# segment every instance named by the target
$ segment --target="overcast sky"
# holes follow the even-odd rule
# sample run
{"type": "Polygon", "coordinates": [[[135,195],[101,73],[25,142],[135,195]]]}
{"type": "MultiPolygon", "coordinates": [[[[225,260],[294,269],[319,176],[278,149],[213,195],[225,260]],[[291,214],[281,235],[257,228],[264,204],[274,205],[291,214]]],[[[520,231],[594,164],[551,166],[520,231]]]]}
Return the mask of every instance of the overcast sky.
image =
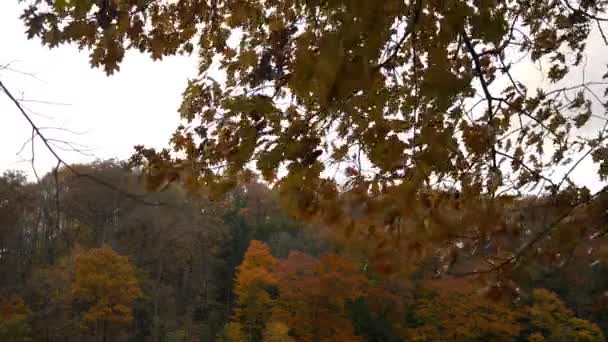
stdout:
{"type": "MultiPolygon", "coordinates": [[[[8,70],[0,71],[2,82],[18,97],[30,100],[60,103],[65,105],[24,102],[27,107],[43,116],[32,116],[40,126],[62,127],[82,134],[73,134],[63,131],[49,130],[44,132],[50,137],[74,142],[88,147],[93,155],[100,158],[127,158],[136,144],[160,147],[166,146],[170,135],[178,123],[177,107],[188,77],[196,74],[196,58],[179,57],[167,58],[160,62],[154,62],[147,56],[132,52],[126,55],[121,72],[108,78],[101,70],[89,68],[87,51],[78,51],[75,47],[66,45],[52,50],[41,46],[39,41],[26,39],[24,26],[19,19],[20,11],[17,0],[3,0],[0,9],[0,66],[10,62],[13,69],[35,74],[36,78],[8,70]]],[[[31,152],[29,145],[20,155],[15,155],[31,135],[31,128],[3,93],[0,100],[0,171],[6,169],[21,169],[31,174],[29,160],[31,152]]],[[[54,166],[54,160],[38,141],[35,157],[38,171],[44,173],[54,166]]],[[[95,159],[76,153],[61,152],[67,162],[74,162],[95,159]]]]}
{"type": "MultiPolygon", "coordinates": [[[[87,51],[79,51],[73,46],[67,45],[51,50],[42,46],[38,40],[26,40],[25,29],[19,17],[21,10],[17,0],[1,0],[0,10],[0,65],[11,63],[11,70],[0,71],[0,80],[31,110],[39,114],[32,117],[42,127],[62,127],[73,132],[49,129],[44,132],[49,138],[69,141],[86,147],[90,155],[58,150],[65,161],[70,163],[109,158],[128,158],[136,144],[158,147],[166,147],[170,136],[178,122],[177,108],[188,77],[196,74],[196,57],[178,57],[166,58],[160,62],[153,62],[148,56],[133,52],[128,52],[119,72],[108,78],[102,70],[89,68],[87,51]],[[32,73],[35,77],[17,72],[32,73]]],[[[19,169],[33,175],[30,163],[31,147],[27,144],[25,150],[18,154],[22,146],[31,136],[31,128],[5,95],[0,94],[0,171],[7,169],[19,169]]],[[[595,35],[587,51],[589,62],[587,69],[588,79],[597,79],[605,72],[608,61],[608,50],[600,39],[599,35],[595,35]]],[[[597,190],[604,186],[596,176],[597,168],[588,161],[581,164],[575,174],[578,182],[597,190]]],[[[36,168],[41,176],[57,163],[38,139],[35,154],[36,168]]],[[[516,72],[528,81],[541,82],[540,73],[531,65],[523,66],[516,72]]],[[[580,75],[574,75],[570,81],[580,82],[580,75]]]]}

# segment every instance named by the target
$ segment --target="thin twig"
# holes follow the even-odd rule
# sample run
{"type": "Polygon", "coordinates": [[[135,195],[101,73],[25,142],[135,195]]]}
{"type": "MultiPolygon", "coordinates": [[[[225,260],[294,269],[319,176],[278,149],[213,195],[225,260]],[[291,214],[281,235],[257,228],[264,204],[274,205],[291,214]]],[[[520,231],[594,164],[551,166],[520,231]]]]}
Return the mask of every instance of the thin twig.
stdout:
{"type": "Polygon", "coordinates": [[[600,22],[599,20],[596,20],[597,26],[601,36],[606,46],[607,44],[608,46],[608,40],[604,32],[600,22]]]}
{"type": "Polygon", "coordinates": [[[558,185],[558,190],[566,180],[568,180],[569,175],[576,169],[581,162],[585,159],[594,151],[599,147],[600,147],[602,142],[607,138],[608,138],[608,135],[602,136],[608,126],[608,121],[606,121],[604,125],[604,126],[600,132],[600,137],[593,146],[588,149],[586,153],[583,154],[571,167],[562,178],[558,185]]]}
{"type": "Polygon", "coordinates": [[[523,161],[508,154],[500,151],[496,151],[497,154],[507,158],[514,161],[520,166],[522,167],[532,174],[545,181],[551,185],[554,189],[558,189],[555,183],[550,179],[544,176],[538,171],[532,169],[523,162],[523,161]]]}
{"type": "Polygon", "coordinates": [[[41,104],[57,106],[71,106],[71,104],[67,103],[57,102],[40,100],[28,99],[21,98],[23,99],[19,99],[20,102],[31,103],[41,104]]]}
{"type": "Polygon", "coordinates": [[[391,54],[382,62],[375,67],[375,69],[379,69],[387,66],[393,59],[397,57],[398,52],[400,51],[401,47],[406,40],[414,31],[419,18],[422,11],[422,4],[423,0],[418,0],[416,3],[416,7],[413,14],[410,16],[404,33],[400,40],[393,46],[393,50],[391,54]]]}
{"type": "Polygon", "coordinates": [[[31,143],[31,164],[32,170],[36,179],[39,184],[40,180],[40,179],[35,167],[35,141],[36,133],[35,129],[32,128],[31,143]]]}
{"type": "Polygon", "coordinates": [[[563,0],[563,2],[566,6],[569,9],[575,13],[580,14],[587,18],[596,20],[597,21],[608,21],[608,18],[599,17],[591,14],[579,8],[580,9],[575,8],[570,4],[568,0],[563,0]]]}
{"type": "Polygon", "coordinates": [[[600,195],[608,192],[608,187],[605,187],[587,199],[576,204],[571,208],[538,233],[521,247],[510,257],[506,259],[502,262],[491,268],[480,270],[476,270],[465,272],[461,272],[457,273],[451,272],[450,275],[459,276],[470,276],[498,272],[510,265],[515,265],[520,261],[521,257],[529,251],[535,245],[545,238],[578,208],[588,204],[600,195]]]}

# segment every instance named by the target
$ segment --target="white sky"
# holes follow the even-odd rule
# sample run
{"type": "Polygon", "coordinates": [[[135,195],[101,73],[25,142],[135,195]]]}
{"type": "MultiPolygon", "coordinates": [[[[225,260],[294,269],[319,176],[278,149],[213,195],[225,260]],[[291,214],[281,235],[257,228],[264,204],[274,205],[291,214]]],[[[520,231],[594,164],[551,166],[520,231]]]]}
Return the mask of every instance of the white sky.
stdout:
{"type": "MultiPolygon", "coordinates": [[[[108,78],[101,69],[93,69],[88,65],[88,51],[79,51],[73,46],[67,45],[51,50],[42,46],[38,40],[27,40],[24,27],[19,17],[22,8],[16,0],[1,0],[0,9],[0,66],[13,61],[11,68],[35,74],[35,78],[8,70],[0,71],[0,80],[19,98],[68,104],[58,105],[30,102],[23,102],[27,107],[43,116],[32,116],[40,126],[61,127],[85,134],[73,134],[63,131],[49,130],[44,132],[48,137],[69,141],[89,147],[91,156],[58,150],[65,161],[69,163],[91,161],[97,158],[128,158],[136,144],[157,147],[166,147],[170,136],[177,125],[179,117],[176,110],[188,77],[196,76],[197,57],[171,57],[155,63],[147,56],[134,51],[128,52],[121,66],[121,71],[108,78]]],[[[26,121],[4,94],[0,94],[0,172],[6,169],[19,169],[33,175],[30,163],[31,152],[29,144],[20,155],[16,154],[31,135],[31,130],[26,121]]],[[[608,50],[596,33],[587,51],[590,63],[587,67],[587,79],[597,79],[605,73],[608,60],[608,50]]],[[[588,162],[580,164],[574,175],[579,182],[597,191],[605,185],[596,177],[597,167],[588,162]]],[[[57,163],[38,139],[36,146],[36,169],[41,176],[57,163]]],[[[517,70],[517,74],[530,81],[540,82],[539,73],[531,64],[517,70]]],[[[580,76],[573,74],[572,82],[580,82],[580,76]]]]}
{"type": "MultiPolygon", "coordinates": [[[[87,52],[67,45],[51,50],[42,46],[38,40],[27,40],[24,27],[19,17],[21,10],[17,0],[3,0],[0,7],[0,66],[13,61],[12,68],[34,74],[39,80],[25,75],[5,70],[0,73],[1,80],[15,96],[33,100],[65,103],[70,105],[54,105],[24,102],[26,106],[36,112],[52,118],[51,120],[38,116],[31,117],[41,126],[64,127],[71,130],[86,133],[78,135],[52,130],[45,132],[49,137],[71,141],[88,147],[95,156],[101,158],[128,158],[134,144],[141,144],[157,147],[165,147],[178,122],[177,108],[188,77],[196,75],[196,58],[181,57],[167,58],[160,62],[154,62],[147,56],[133,52],[127,53],[121,71],[108,78],[102,70],[89,68],[87,52]]],[[[31,157],[29,146],[19,156],[15,155],[31,134],[28,124],[7,97],[3,93],[0,97],[0,172],[5,169],[21,169],[31,174],[30,161],[22,161],[31,157]]],[[[46,172],[56,163],[38,140],[36,147],[36,165],[40,175],[46,172]]],[[[59,151],[67,162],[89,161],[96,158],[79,154],[59,151]]]]}

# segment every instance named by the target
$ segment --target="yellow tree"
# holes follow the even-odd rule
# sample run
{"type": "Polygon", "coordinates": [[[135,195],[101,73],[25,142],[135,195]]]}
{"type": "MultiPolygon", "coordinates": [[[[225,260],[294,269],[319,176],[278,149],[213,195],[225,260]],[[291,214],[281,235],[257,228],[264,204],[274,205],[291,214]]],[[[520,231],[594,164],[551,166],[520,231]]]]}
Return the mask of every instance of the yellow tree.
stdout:
{"type": "Polygon", "coordinates": [[[82,315],[82,323],[88,327],[94,326],[96,336],[106,342],[109,324],[122,324],[129,323],[132,319],[132,306],[137,298],[141,297],[142,293],[137,280],[135,270],[126,256],[121,256],[108,247],[103,247],[86,251],[76,256],[75,275],[72,285],[73,296],[76,303],[82,304],[85,309],[82,315]]]}
{"type": "Polygon", "coordinates": [[[530,306],[526,308],[528,323],[532,332],[529,337],[529,341],[566,341],[589,342],[604,342],[605,338],[597,325],[584,319],[577,318],[572,311],[564,305],[556,294],[544,289],[535,289],[532,293],[532,302],[530,306]]]}
{"type": "Polygon", "coordinates": [[[461,279],[430,282],[424,282],[422,290],[416,291],[415,300],[408,316],[408,322],[409,328],[402,333],[407,336],[407,341],[484,341],[513,341],[519,336],[521,328],[518,321],[520,314],[510,302],[491,298],[480,290],[476,284],[461,279]]]}
{"type": "Polygon", "coordinates": [[[267,326],[263,336],[263,342],[291,342],[295,341],[289,334],[289,327],[285,324],[281,322],[275,321],[270,321],[267,326]]]}
{"type": "Polygon", "coordinates": [[[243,261],[237,271],[235,287],[236,305],[235,315],[233,321],[239,324],[245,337],[249,341],[259,341],[262,337],[265,326],[270,316],[274,300],[273,297],[273,290],[276,286],[276,280],[273,274],[276,260],[272,255],[269,248],[266,244],[256,240],[252,240],[245,254],[243,261]]]}
{"type": "Polygon", "coordinates": [[[413,341],[502,341],[506,342],[515,340],[521,330],[517,320],[518,312],[506,305],[494,302],[480,296],[464,296],[453,292],[444,294],[427,294],[427,298],[420,298],[416,305],[415,314],[416,326],[407,332],[408,340],[413,341]]]}

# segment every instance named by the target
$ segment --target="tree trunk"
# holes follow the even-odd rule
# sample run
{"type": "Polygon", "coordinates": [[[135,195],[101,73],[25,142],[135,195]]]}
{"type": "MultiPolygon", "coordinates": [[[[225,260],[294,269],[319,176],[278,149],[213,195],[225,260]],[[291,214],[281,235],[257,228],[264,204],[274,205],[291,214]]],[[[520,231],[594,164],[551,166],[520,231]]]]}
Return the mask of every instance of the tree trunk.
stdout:
{"type": "Polygon", "coordinates": [[[107,332],[107,321],[103,321],[102,339],[102,342],[107,342],[106,338],[107,332]]]}

